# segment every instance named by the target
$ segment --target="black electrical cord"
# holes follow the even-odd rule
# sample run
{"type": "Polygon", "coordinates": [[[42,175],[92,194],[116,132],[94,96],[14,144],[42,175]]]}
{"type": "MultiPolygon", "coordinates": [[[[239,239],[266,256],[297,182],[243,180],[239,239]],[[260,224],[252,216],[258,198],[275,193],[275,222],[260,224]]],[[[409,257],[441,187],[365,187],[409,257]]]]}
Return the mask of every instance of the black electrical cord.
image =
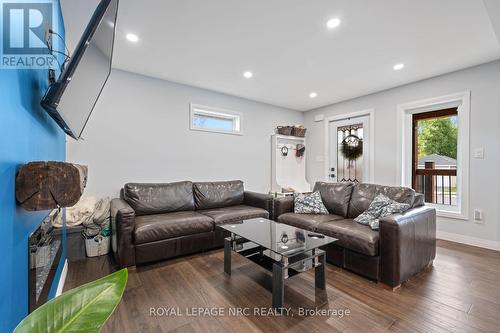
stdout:
{"type": "Polygon", "coordinates": [[[64,46],[67,54],[65,54],[68,59],[70,58],[69,54],[70,54],[69,50],[66,45],[65,40],[61,35],[51,29],[49,29],[49,33],[53,34],[59,37],[63,43],[64,46]]]}
{"type": "Polygon", "coordinates": [[[61,35],[51,29],[49,29],[48,33],[55,35],[59,37],[63,43],[66,53],[59,51],[53,49],[50,45],[48,39],[46,42],[47,47],[50,53],[54,58],[58,64],[59,66],[60,71],[62,72],[65,65],[70,59],[69,52],[64,39],[61,35]],[[60,62],[54,53],[60,54],[64,55],[65,58],[63,63],[61,64],[60,62]]]}
{"type": "Polygon", "coordinates": [[[51,49],[50,51],[56,53],[61,54],[65,56],[65,61],[70,59],[70,58],[66,53],[51,49]]]}
{"type": "Polygon", "coordinates": [[[49,43],[47,40],[46,44],[48,49],[50,53],[57,63],[61,72],[62,72],[63,68],[61,67],[63,66],[58,59],[54,54],[53,52],[54,52],[51,48],[49,43]]]}

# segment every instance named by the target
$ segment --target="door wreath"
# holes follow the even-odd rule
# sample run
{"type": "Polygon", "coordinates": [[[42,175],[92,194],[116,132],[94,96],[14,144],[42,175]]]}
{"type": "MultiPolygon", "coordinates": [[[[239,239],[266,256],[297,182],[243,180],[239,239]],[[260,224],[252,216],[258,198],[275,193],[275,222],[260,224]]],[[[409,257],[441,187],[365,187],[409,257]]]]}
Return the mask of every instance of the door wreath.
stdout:
{"type": "Polygon", "coordinates": [[[358,137],[358,136],[351,134],[350,134],[343,139],[341,143],[341,152],[344,157],[345,158],[350,161],[356,160],[357,159],[362,156],[363,150],[363,140],[358,137]]]}

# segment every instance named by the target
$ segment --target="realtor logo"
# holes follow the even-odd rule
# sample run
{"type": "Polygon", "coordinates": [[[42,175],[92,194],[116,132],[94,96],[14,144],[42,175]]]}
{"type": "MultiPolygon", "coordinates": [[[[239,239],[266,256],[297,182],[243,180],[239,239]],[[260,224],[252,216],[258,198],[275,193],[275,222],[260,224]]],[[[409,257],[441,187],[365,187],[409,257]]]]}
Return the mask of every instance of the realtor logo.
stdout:
{"type": "Polygon", "coordinates": [[[52,68],[55,61],[47,46],[48,30],[53,28],[53,3],[50,1],[43,1],[34,2],[23,2],[22,1],[10,2],[1,1],[1,13],[2,23],[0,27],[2,39],[1,46],[1,58],[0,67],[3,69],[36,68],[52,68]]]}

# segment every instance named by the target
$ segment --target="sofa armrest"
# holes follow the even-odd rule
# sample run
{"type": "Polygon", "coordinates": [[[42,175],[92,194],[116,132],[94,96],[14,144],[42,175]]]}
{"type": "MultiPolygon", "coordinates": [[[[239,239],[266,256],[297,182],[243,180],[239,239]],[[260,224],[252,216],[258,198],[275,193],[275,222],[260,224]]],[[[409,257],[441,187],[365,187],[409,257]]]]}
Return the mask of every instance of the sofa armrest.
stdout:
{"type": "Polygon", "coordinates": [[[272,195],[248,191],[244,191],[244,203],[247,205],[259,208],[265,209],[269,214],[269,218],[272,218],[273,199],[272,195]]]}
{"type": "Polygon", "coordinates": [[[380,243],[380,278],[381,282],[392,287],[396,287],[427,266],[432,262],[436,254],[436,212],[434,208],[424,206],[413,208],[402,214],[395,214],[380,219],[379,229],[380,243]]]}
{"type": "Polygon", "coordinates": [[[112,248],[115,259],[120,267],[135,266],[135,249],[133,241],[133,233],[135,226],[135,212],[125,200],[116,198],[111,201],[110,207],[112,234],[112,248]]]}
{"type": "Polygon", "coordinates": [[[282,197],[274,199],[274,206],[273,210],[274,214],[273,220],[277,221],[279,216],[285,213],[294,212],[294,197],[292,196],[285,196],[287,197],[282,197]]]}

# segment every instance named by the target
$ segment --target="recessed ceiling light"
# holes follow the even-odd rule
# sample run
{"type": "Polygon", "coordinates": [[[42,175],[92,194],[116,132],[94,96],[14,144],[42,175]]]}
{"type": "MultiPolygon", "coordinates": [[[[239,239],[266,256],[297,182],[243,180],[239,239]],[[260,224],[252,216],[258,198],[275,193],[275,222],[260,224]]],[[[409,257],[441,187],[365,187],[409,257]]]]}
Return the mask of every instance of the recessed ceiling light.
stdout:
{"type": "Polygon", "coordinates": [[[397,71],[402,69],[406,66],[402,63],[397,63],[399,64],[395,64],[393,67],[394,70],[397,71]]]}
{"type": "Polygon", "coordinates": [[[128,33],[126,36],[127,40],[131,42],[138,42],[139,39],[138,36],[132,33],[128,33]]]}
{"type": "Polygon", "coordinates": [[[244,77],[247,78],[251,78],[253,77],[253,73],[249,71],[245,71],[243,74],[244,77]]]}
{"type": "Polygon", "coordinates": [[[333,29],[337,27],[341,24],[341,20],[338,18],[333,18],[327,21],[327,25],[328,29],[333,29]]]}
{"type": "Polygon", "coordinates": [[[311,92],[309,95],[310,98],[316,98],[317,97],[317,93],[315,92],[311,92]]]}

